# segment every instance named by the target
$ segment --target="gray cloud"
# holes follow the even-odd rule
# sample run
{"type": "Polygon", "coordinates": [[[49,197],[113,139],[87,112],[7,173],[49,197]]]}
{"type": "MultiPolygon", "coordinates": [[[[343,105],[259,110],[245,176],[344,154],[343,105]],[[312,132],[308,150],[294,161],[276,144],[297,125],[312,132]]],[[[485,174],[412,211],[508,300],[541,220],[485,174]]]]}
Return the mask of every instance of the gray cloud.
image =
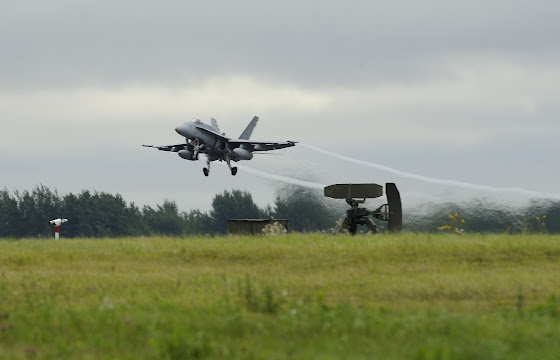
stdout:
{"type": "MultiPolygon", "coordinates": [[[[183,209],[208,206],[214,193],[235,187],[254,191],[260,204],[271,203],[274,185],[242,172],[232,179],[224,166],[213,165],[213,177],[202,180],[201,163],[185,162],[174,155],[140,148],[141,143],[168,144],[181,139],[173,130],[175,124],[196,115],[207,121],[213,115],[229,135],[236,136],[254,114],[262,117],[254,137],[269,140],[298,140],[350,156],[423,175],[496,186],[520,186],[538,191],[560,192],[555,180],[560,174],[554,165],[560,134],[558,96],[560,89],[560,21],[556,1],[488,1],[454,2],[439,0],[416,2],[394,1],[293,1],[271,2],[250,1],[222,2],[194,1],[95,1],[4,2],[0,7],[0,116],[1,122],[0,143],[2,178],[1,187],[27,189],[40,182],[63,193],[87,188],[124,194],[129,201],[153,204],[167,198],[176,200],[183,209]]],[[[392,181],[391,176],[330,160],[297,148],[284,150],[285,155],[254,160],[246,165],[283,176],[309,176],[320,182],[353,181],[392,181]]],[[[440,191],[402,180],[405,192],[440,191]]]]}
{"type": "Polygon", "coordinates": [[[370,1],[333,2],[309,1],[266,2],[246,1],[232,3],[163,1],[156,4],[150,2],[54,1],[37,3],[15,2],[5,5],[1,15],[0,40],[4,54],[1,67],[2,87],[46,87],[115,86],[134,83],[191,84],[208,77],[235,74],[250,74],[261,79],[282,80],[309,86],[368,84],[373,82],[394,81],[407,82],[448,75],[446,67],[449,55],[492,54],[521,62],[542,61],[540,51],[548,51],[552,56],[551,63],[558,60],[557,34],[560,30],[555,3],[551,1],[479,1],[463,3],[435,0],[422,3],[370,1]]]}

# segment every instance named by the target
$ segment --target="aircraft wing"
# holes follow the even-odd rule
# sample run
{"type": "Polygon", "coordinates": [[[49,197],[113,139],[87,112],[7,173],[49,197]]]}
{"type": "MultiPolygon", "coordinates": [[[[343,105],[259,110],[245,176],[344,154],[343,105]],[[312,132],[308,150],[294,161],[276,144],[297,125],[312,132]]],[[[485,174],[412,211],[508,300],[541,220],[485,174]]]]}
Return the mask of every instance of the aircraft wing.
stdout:
{"type": "Polygon", "coordinates": [[[230,139],[229,142],[230,144],[234,144],[239,146],[245,144],[253,145],[252,146],[254,150],[252,151],[267,151],[285,148],[295,146],[297,142],[293,141],[259,141],[239,139],[230,139]]]}
{"type": "Polygon", "coordinates": [[[181,143],[183,144],[167,145],[160,145],[162,146],[154,145],[141,145],[144,147],[157,148],[158,150],[165,151],[169,151],[176,152],[183,149],[183,148],[188,145],[185,143],[181,143]]]}
{"type": "Polygon", "coordinates": [[[197,129],[198,129],[211,134],[220,138],[224,140],[228,140],[230,139],[223,134],[222,134],[216,131],[206,124],[196,125],[197,129]]]}

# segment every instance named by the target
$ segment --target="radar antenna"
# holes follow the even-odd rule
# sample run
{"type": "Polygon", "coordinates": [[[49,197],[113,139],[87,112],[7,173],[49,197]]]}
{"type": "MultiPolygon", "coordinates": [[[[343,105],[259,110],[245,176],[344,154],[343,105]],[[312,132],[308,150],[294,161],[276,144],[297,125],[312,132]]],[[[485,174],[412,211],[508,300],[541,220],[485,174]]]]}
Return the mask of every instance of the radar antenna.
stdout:
{"type": "Polygon", "coordinates": [[[351,235],[355,235],[357,232],[358,225],[365,225],[371,233],[377,234],[381,232],[373,219],[376,219],[387,222],[387,229],[389,233],[396,233],[401,231],[402,227],[402,205],[399,191],[394,183],[386,183],[385,190],[388,203],[380,206],[376,209],[372,211],[359,206],[364,203],[366,198],[376,198],[383,195],[383,186],[372,183],[366,184],[336,184],[324,187],[324,196],[339,199],[344,199],[351,207],[346,213],[346,217],[338,221],[333,233],[336,234],[343,230],[347,230],[351,235]]]}

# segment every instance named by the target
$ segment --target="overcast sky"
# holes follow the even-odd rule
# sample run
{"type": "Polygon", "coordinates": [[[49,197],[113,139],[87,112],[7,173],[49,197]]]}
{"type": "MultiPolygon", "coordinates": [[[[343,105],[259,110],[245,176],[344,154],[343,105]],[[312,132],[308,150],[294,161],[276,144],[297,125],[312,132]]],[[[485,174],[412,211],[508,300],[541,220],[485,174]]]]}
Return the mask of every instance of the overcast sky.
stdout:
{"type": "MultiPolygon", "coordinates": [[[[272,203],[280,184],[244,169],[233,178],[224,163],[213,162],[210,177],[202,176],[204,161],[188,162],[171,153],[144,148],[140,144],[173,144],[183,140],[174,130],[175,126],[196,116],[207,122],[214,116],[227,136],[237,137],[255,114],[261,118],[252,138],[259,140],[294,140],[352,158],[423,176],[497,187],[515,187],[530,191],[560,194],[559,140],[560,136],[560,6],[556,0],[506,1],[315,1],[20,1],[4,1],[0,6],[0,154],[1,188],[24,190],[42,184],[63,194],[88,189],[120,194],[139,205],[162,203],[164,199],[176,201],[181,210],[209,209],[214,194],[231,189],[249,190],[260,206],[272,203]]],[[[486,196],[531,198],[526,194],[482,192],[459,187],[435,184],[354,163],[300,146],[257,157],[243,165],[259,171],[324,184],[347,182],[396,182],[403,193],[442,199],[486,196]]]]}

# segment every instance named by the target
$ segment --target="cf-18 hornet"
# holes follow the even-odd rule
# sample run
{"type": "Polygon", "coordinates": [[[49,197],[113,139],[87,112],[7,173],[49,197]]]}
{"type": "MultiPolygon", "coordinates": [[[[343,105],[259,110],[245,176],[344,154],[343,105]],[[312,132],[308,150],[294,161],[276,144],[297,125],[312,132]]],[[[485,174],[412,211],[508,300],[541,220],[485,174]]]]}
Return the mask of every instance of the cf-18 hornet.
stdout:
{"type": "Polygon", "coordinates": [[[298,142],[290,141],[259,141],[249,140],[256,125],[259,118],[255,116],[238,138],[230,138],[220,131],[216,120],[212,117],[210,125],[204,123],[197,118],[179,125],[175,129],[177,133],[185,137],[185,143],[170,145],[157,146],[151,145],[142,145],[146,147],[156,148],[163,151],[167,151],[176,152],[181,158],[192,161],[198,160],[200,154],[206,154],[207,167],[203,168],[203,172],[205,176],[209,175],[210,167],[210,163],[217,160],[226,162],[233,176],[237,174],[237,167],[231,165],[231,161],[250,160],[253,158],[253,152],[260,152],[285,148],[294,146],[298,142]]]}

